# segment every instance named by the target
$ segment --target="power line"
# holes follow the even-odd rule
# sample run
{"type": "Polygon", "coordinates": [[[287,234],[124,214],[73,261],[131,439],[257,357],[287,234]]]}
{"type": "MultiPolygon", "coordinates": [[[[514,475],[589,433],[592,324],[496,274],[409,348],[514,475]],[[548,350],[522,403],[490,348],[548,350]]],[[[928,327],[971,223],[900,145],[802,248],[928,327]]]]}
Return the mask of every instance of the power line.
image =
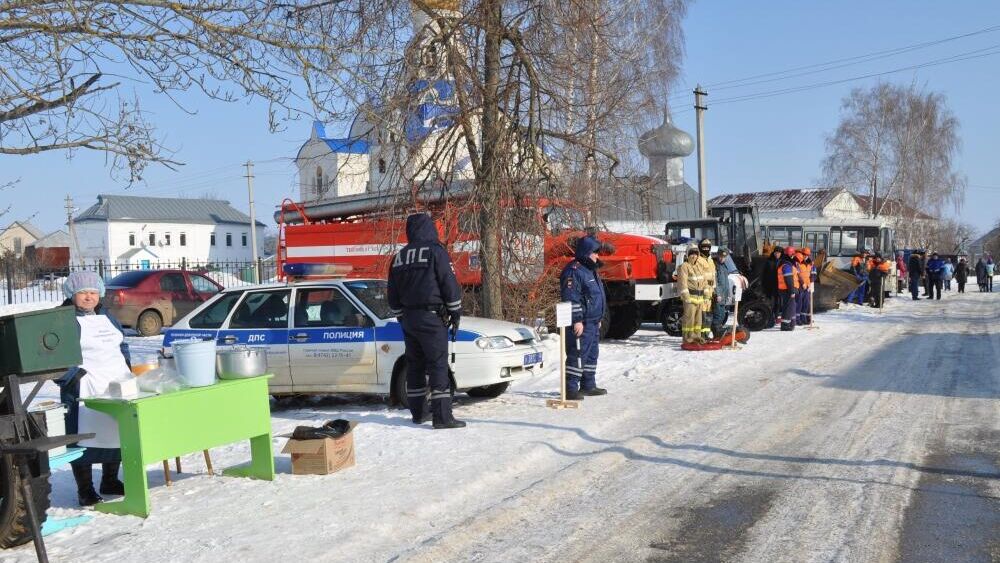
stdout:
{"type": "MultiPolygon", "coordinates": [[[[717,91],[789,79],[828,71],[873,61],[970,37],[978,35],[1000,31],[1000,24],[962,34],[931,41],[834,60],[795,67],[780,71],[769,72],[736,79],[718,82],[705,85],[706,89],[717,91]]],[[[671,100],[687,98],[687,94],[680,94],[670,97],[671,100]]]]}

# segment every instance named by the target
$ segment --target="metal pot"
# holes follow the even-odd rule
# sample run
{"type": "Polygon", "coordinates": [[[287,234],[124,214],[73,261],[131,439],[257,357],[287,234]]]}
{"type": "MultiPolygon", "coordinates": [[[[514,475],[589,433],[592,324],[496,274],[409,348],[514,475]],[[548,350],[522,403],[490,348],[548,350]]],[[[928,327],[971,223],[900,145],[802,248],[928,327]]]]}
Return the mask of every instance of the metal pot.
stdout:
{"type": "Polygon", "coordinates": [[[235,347],[227,350],[219,350],[216,355],[216,372],[221,379],[236,379],[260,376],[266,374],[268,369],[266,348],[258,347],[235,347]]]}

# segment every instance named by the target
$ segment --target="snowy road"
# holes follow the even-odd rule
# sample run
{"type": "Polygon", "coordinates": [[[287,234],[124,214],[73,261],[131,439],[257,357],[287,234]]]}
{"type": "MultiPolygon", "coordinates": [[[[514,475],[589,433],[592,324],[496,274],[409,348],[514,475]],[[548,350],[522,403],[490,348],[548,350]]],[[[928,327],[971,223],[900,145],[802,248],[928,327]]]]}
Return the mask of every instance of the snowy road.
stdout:
{"type": "MultiPolygon", "coordinates": [[[[557,384],[553,376],[519,383],[497,401],[463,401],[456,413],[471,424],[466,430],[439,432],[411,426],[407,416],[376,401],[329,398],[282,402],[273,409],[275,435],[304,423],[342,417],[356,420],[357,466],[332,476],[291,476],[286,455],[277,459],[279,475],[274,483],[206,476],[199,455],[184,460],[189,472],[172,487],[163,487],[160,472],[149,468],[153,513],[147,520],[98,514],[91,523],[48,539],[53,561],[273,561],[284,556],[299,561],[985,561],[1000,562],[1000,295],[971,293],[934,302],[892,299],[884,312],[855,307],[817,317],[820,330],[756,333],[743,351],[681,353],[677,340],[647,330],[628,341],[603,347],[599,381],[611,394],[586,400],[579,411],[552,411],[543,405],[557,384]]],[[[77,515],[72,479],[66,470],[55,473],[52,515],[77,515]]],[[[246,461],[248,448],[242,445],[212,451],[217,468],[246,461]]],[[[0,553],[2,560],[31,561],[33,553],[26,548],[0,553]]]]}

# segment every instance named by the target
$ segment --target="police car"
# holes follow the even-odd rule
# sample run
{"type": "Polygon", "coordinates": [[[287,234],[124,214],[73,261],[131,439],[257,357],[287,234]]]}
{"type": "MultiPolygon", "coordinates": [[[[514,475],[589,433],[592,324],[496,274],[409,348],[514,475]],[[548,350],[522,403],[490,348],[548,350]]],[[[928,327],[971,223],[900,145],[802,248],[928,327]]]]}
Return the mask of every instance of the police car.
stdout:
{"type": "MultiPolygon", "coordinates": [[[[328,393],[361,393],[386,394],[399,404],[406,404],[404,344],[401,326],[391,314],[386,298],[386,281],[370,279],[323,279],[238,287],[224,290],[180,320],[164,332],[163,355],[170,357],[172,341],[187,339],[214,339],[220,348],[239,346],[264,346],[267,350],[269,371],[275,375],[269,382],[271,394],[328,393]]],[[[558,336],[541,333],[521,324],[464,316],[455,342],[450,345],[454,353],[453,375],[455,388],[476,397],[497,397],[506,390],[510,382],[519,378],[540,373],[549,365],[553,368],[558,364],[558,336]]]]}

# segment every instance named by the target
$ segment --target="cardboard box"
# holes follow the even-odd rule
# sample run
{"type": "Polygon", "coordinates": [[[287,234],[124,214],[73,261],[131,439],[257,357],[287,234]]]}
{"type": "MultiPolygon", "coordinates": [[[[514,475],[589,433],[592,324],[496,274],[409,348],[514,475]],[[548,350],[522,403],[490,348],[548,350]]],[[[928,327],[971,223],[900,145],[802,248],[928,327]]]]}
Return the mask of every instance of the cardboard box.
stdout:
{"type": "Polygon", "coordinates": [[[305,475],[309,474],[320,475],[330,474],[355,465],[355,453],[353,435],[353,430],[357,423],[351,421],[351,431],[338,438],[330,438],[310,440],[301,440],[289,439],[281,453],[291,453],[292,473],[296,475],[305,475]]]}

